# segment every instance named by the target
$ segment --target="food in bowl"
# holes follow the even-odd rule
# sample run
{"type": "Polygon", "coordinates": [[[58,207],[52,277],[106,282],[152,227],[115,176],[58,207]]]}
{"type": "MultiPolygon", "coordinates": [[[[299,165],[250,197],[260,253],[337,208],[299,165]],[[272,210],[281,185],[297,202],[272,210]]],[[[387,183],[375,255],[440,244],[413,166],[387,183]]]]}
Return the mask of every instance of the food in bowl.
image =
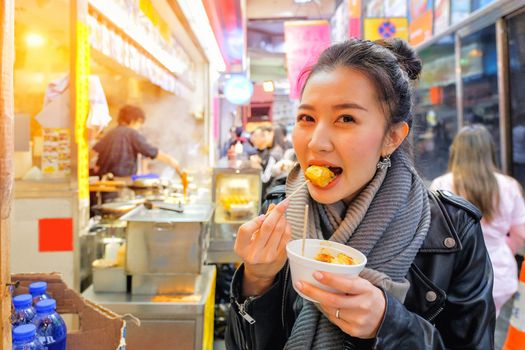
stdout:
{"type": "Polygon", "coordinates": [[[305,177],[309,180],[315,185],[321,187],[325,187],[335,178],[335,174],[326,166],[322,166],[312,165],[307,168],[305,172],[305,177]]]}
{"type": "Polygon", "coordinates": [[[334,264],[348,265],[352,265],[355,263],[354,262],[353,258],[344,253],[337,253],[337,255],[334,255],[329,252],[326,248],[321,248],[319,252],[317,254],[314,259],[322,262],[334,264]]]}
{"type": "MultiPolygon", "coordinates": [[[[288,242],[286,248],[292,280],[295,288],[295,282],[306,282],[324,290],[337,293],[338,291],[323,284],[316,280],[313,275],[316,271],[327,272],[337,275],[347,277],[358,276],[365,266],[367,261],[366,256],[359,251],[349,246],[332,241],[313,239],[305,239],[304,256],[302,253],[302,238],[288,242]],[[329,254],[336,257],[340,253],[344,254],[353,259],[353,264],[328,263],[321,261],[315,259],[318,254],[323,248],[329,254]]],[[[305,299],[316,302],[316,301],[302,294],[299,290],[295,290],[305,299]]]]}

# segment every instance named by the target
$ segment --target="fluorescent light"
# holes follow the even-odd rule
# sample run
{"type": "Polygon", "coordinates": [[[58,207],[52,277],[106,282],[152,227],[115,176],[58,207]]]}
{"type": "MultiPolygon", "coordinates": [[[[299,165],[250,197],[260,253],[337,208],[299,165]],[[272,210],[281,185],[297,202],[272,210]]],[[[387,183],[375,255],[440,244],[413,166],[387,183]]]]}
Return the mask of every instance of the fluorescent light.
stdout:
{"type": "Polygon", "coordinates": [[[218,71],[225,71],[226,68],[224,60],[215,37],[210,23],[203,5],[202,0],[177,0],[180,6],[184,15],[188,21],[200,44],[204,50],[212,67],[218,71]]]}

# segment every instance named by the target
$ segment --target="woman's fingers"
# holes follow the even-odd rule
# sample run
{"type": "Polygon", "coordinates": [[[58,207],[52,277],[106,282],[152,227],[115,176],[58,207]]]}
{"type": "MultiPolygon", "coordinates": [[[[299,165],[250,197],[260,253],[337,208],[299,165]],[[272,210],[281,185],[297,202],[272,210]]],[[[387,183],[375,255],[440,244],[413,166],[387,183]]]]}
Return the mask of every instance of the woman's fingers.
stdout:
{"type": "Polygon", "coordinates": [[[345,276],[341,276],[327,272],[318,272],[320,271],[314,273],[314,278],[321,283],[338,291],[343,293],[356,295],[368,292],[371,287],[373,287],[370,282],[358,276],[350,277],[345,276]]]}
{"type": "Polygon", "coordinates": [[[284,199],[284,201],[275,206],[266,216],[255,238],[252,243],[256,249],[263,249],[266,245],[272,233],[276,227],[281,217],[285,216],[285,213],[288,206],[288,201],[284,199]]]}
{"type": "Polygon", "coordinates": [[[237,237],[236,238],[234,250],[238,252],[238,248],[245,247],[251,243],[253,235],[260,229],[264,221],[265,215],[261,215],[241,225],[238,231],[237,237]]]}
{"type": "Polygon", "coordinates": [[[278,251],[280,242],[282,238],[285,234],[285,232],[287,224],[286,216],[282,215],[279,220],[274,229],[271,233],[265,247],[269,252],[274,252],[278,251]]]}

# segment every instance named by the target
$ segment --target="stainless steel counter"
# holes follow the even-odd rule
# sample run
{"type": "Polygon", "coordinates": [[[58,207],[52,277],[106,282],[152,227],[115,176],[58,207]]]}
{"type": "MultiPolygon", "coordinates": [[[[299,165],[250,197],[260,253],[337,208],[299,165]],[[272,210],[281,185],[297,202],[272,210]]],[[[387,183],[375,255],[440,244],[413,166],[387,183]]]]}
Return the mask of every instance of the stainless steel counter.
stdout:
{"type": "Polygon", "coordinates": [[[137,327],[130,322],[127,323],[126,350],[148,349],[149,350],[174,348],[181,349],[199,349],[208,348],[209,343],[213,341],[213,313],[216,270],[214,266],[206,265],[197,279],[195,293],[190,296],[184,296],[186,301],[154,302],[151,295],[133,295],[125,293],[94,293],[92,285],[83,293],[84,297],[121,315],[130,314],[141,319],[141,327],[137,327]]]}

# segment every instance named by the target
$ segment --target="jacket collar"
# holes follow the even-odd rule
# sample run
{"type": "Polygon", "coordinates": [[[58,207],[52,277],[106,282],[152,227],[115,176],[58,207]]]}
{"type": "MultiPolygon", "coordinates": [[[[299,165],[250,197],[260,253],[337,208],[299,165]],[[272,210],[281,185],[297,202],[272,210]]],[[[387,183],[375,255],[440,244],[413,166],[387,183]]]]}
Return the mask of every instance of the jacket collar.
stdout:
{"type": "Polygon", "coordinates": [[[431,211],[431,221],[428,233],[420,249],[420,253],[451,253],[459,251],[462,249],[461,241],[449,215],[444,206],[435,193],[429,191],[429,199],[431,211]]]}

